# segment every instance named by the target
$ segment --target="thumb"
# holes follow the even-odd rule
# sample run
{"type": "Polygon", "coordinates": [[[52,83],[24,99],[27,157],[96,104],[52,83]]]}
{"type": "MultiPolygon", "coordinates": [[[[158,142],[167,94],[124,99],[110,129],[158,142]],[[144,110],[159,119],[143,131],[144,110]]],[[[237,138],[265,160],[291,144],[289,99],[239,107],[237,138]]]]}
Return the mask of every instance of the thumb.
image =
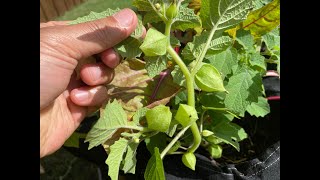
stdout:
{"type": "Polygon", "coordinates": [[[78,24],[74,25],[62,26],[48,27],[46,31],[48,33],[42,33],[42,36],[50,36],[48,37],[42,37],[39,39],[46,39],[45,44],[49,46],[57,51],[77,60],[88,57],[92,55],[97,54],[105,50],[114,46],[128,37],[135,29],[137,25],[137,17],[135,13],[130,9],[124,9],[111,16],[93,21],[78,24]],[[54,38],[51,34],[55,34],[54,38]]]}

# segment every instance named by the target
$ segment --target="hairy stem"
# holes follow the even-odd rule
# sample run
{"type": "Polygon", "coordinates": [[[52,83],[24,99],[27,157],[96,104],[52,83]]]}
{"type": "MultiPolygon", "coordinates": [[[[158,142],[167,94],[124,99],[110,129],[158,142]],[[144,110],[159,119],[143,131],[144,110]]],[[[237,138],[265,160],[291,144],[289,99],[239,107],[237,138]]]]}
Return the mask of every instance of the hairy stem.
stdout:
{"type": "MultiPolygon", "coordinates": [[[[170,32],[171,28],[172,20],[170,20],[166,22],[165,33],[168,39],[167,49],[167,53],[171,55],[173,59],[179,67],[184,75],[186,80],[188,99],[188,105],[194,107],[195,107],[194,81],[191,75],[189,70],[180,57],[175,51],[170,44],[170,32]]],[[[201,142],[201,136],[197,125],[195,121],[194,123],[192,123],[190,127],[194,137],[194,141],[192,146],[188,149],[188,152],[195,152],[195,151],[199,146],[201,142]]],[[[176,136],[161,153],[161,158],[163,158],[169,150],[174,144],[183,134],[189,127],[190,126],[187,126],[181,131],[176,136]]]]}
{"type": "Polygon", "coordinates": [[[196,64],[192,70],[191,71],[191,76],[194,77],[201,64],[201,63],[203,60],[207,51],[212,40],[214,34],[217,28],[218,24],[218,22],[212,29],[210,32],[209,36],[207,40],[204,48],[201,52],[200,56],[196,59],[196,64]]]}
{"type": "Polygon", "coordinates": [[[162,160],[164,157],[171,148],[175,143],[185,132],[190,126],[190,125],[184,128],[176,135],[174,139],[172,139],[172,140],[167,146],[161,153],[160,156],[162,160]]]}

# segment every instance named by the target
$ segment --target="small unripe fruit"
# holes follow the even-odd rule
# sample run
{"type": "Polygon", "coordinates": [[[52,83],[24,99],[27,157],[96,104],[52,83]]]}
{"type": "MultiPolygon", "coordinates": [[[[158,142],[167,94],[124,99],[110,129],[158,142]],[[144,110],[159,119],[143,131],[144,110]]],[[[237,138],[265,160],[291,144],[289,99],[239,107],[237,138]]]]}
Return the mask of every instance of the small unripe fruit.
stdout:
{"type": "Polygon", "coordinates": [[[166,12],[166,16],[168,19],[172,19],[176,17],[178,13],[178,9],[177,8],[176,3],[171,3],[169,7],[167,8],[166,12]]]}

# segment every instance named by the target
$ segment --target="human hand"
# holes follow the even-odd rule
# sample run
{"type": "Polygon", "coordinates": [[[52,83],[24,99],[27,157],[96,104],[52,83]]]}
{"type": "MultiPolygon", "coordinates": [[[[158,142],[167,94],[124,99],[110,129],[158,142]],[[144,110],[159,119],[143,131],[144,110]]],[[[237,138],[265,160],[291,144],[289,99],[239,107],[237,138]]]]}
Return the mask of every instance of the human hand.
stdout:
{"type": "Polygon", "coordinates": [[[107,90],[104,84],[111,82],[114,73],[113,69],[119,64],[120,56],[111,48],[126,38],[135,30],[137,23],[137,18],[134,12],[129,9],[125,9],[114,15],[98,20],[75,25],[69,25],[65,22],[51,22],[40,24],[40,158],[54,152],[62,146],[63,144],[77,128],[86,115],[89,108],[98,106],[108,99],[107,90]],[[80,71],[81,80],[77,80],[75,74],[75,69],[80,60],[96,54],[99,54],[102,62],[93,64],[87,64],[82,67],[80,71]]]}

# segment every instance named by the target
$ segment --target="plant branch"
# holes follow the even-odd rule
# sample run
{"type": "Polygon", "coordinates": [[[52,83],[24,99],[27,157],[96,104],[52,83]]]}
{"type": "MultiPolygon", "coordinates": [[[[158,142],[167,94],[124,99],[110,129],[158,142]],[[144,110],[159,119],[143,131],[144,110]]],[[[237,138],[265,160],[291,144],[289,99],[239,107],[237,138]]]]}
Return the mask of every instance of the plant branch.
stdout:
{"type": "Polygon", "coordinates": [[[190,125],[186,127],[181,130],[167,146],[161,153],[160,156],[162,160],[163,158],[175,143],[185,132],[190,126],[190,125]]]}
{"type": "MultiPolygon", "coordinates": [[[[168,39],[167,49],[167,53],[171,55],[173,59],[179,67],[184,75],[186,80],[188,99],[188,105],[194,107],[195,107],[194,81],[193,78],[190,74],[189,70],[180,57],[175,51],[170,44],[170,32],[171,28],[172,20],[168,20],[170,21],[166,22],[165,33],[168,39]]],[[[165,155],[173,145],[188,128],[190,127],[194,137],[194,141],[192,146],[189,148],[188,152],[194,152],[199,146],[201,142],[201,136],[198,128],[196,122],[195,122],[190,125],[192,126],[188,126],[178,133],[178,134],[161,153],[161,157],[162,159],[165,155]]]]}
{"type": "Polygon", "coordinates": [[[207,40],[204,48],[201,52],[200,56],[196,59],[196,63],[193,69],[191,69],[191,76],[194,77],[197,72],[197,69],[198,71],[200,65],[204,58],[207,51],[212,40],[214,34],[217,28],[218,24],[219,23],[216,23],[210,32],[209,36],[207,40]]]}

